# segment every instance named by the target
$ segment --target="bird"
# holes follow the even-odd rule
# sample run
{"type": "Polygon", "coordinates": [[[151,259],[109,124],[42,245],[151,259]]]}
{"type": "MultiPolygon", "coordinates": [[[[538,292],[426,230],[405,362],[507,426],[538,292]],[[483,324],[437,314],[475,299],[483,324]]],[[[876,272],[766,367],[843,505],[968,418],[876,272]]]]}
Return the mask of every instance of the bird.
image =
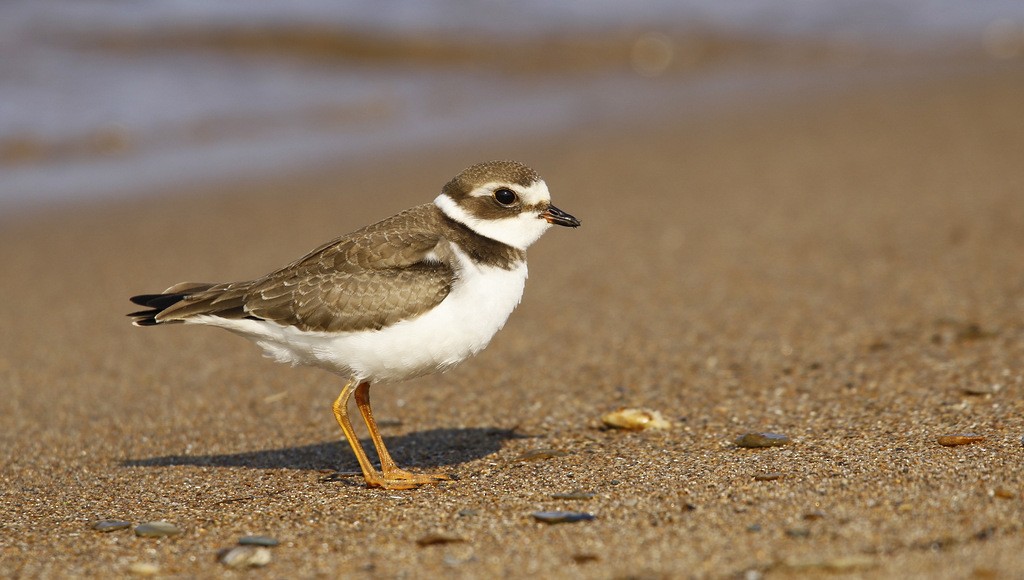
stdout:
{"type": "Polygon", "coordinates": [[[346,380],[332,407],[333,414],[357,459],[367,487],[406,490],[451,479],[443,473],[414,473],[399,468],[386,448],[370,407],[370,385],[393,383],[450,369],[485,348],[521,301],[527,277],[526,250],[554,225],[576,228],[582,224],[576,217],[553,206],[546,182],[531,168],[517,161],[490,161],[469,166],[446,183],[431,203],[419,205],[325,243],[295,261],[258,279],[225,283],[180,282],[159,293],[135,295],[129,300],[145,309],[129,313],[134,325],[144,327],[178,323],[219,327],[255,342],[269,358],[284,363],[322,368],[346,380]],[[356,435],[347,411],[352,396],[378,455],[380,470],[372,464],[356,435]]]}

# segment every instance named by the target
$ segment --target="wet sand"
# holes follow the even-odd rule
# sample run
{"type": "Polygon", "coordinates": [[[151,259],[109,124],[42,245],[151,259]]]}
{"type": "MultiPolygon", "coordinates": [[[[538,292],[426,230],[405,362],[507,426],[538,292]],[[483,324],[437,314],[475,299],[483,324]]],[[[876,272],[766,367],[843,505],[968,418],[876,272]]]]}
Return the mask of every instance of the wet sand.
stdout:
{"type": "Polygon", "coordinates": [[[253,183],[222,184],[190,195],[102,204],[0,221],[2,479],[0,567],[6,577],[121,576],[150,563],[164,576],[232,575],[215,558],[247,533],[280,539],[265,573],[273,577],[525,577],[738,577],[755,570],[769,577],[1017,577],[1024,568],[1024,396],[1024,100],[1024,70],[986,65],[975,72],[862,82],[846,90],[718,109],[703,116],[679,110],[648,126],[591,129],[531,142],[487,142],[253,183]],[[458,481],[413,491],[367,490],[358,478],[333,475],[358,468],[329,411],[341,381],[323,372],[274,365],[241,339],[214,329],[130,327],[128,296],[187,280],[242,279],[262,274],[338,234],[427,200],[456,170],[489,157],[518,157],[545,175],[558,205],[584,221],[581,230],[552,230],[530,252],[531,275],[523,304],[484,353],[450,373],[371,390],[391,449],[402,466],[454,473],[458,481]],[[674,423],[670,431],[633,433],[600,429],[600,415],[622,406],[655,408],[674,423]],[[136,538],[130,530],[99,534],[90,525],[100,519],[174,522],[184,533],[169,539],[136,538]],[[788,447],[738,450],[732,442],[748,430],[782,433],[793,439],[788,447]],[[593,521],[546,526],[529,517],[538,510],[582,510],[596,515],[593,521]],[[985,441],[958,447],[941,447],[938,436],[977,432],[985,441]],[[567,455],[528,462],[516,458],[539,447],[561,450],[567,455]],[[439,532],[463,541],[422,546],[416,541],[439,532]],[[573,489],[595,493],[591,499],[552,499],[573,489]]]}

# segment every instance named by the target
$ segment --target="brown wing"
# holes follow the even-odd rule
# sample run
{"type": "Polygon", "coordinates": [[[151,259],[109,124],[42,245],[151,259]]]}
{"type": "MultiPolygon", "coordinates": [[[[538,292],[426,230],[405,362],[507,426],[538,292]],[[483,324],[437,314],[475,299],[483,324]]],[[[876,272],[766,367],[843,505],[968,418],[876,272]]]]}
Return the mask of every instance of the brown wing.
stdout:
{"type": "Polygon", "coordinates": [[[409,232],[401,234],[369,231],[357,237],[347,237],[292,265],[257,281],[245,295],[245,309],[251,316],[297,326],[305,330],[346,331],[381,328],[417,315],[437,305],[448,295],[455,274],[446,263],[425,259],[443,241],[437,234],[409,232]]]}
{"type": "Polygon", "coordinates": [[[201,314],[210,314],[231,318],[253,317],[316,331],[349,331],[381,328],[415,316],[437,305],[449,294],[455,275],[451,267],[436,258],[447,254],[447,241],[438,234],[436,209],[432,204],[417,207],[328,243],[293,263],[260,279],[254,281],[198,287],[195,293],[181,292],[178,299],[153,316],[154,322],[170,322],[201,314]]]}

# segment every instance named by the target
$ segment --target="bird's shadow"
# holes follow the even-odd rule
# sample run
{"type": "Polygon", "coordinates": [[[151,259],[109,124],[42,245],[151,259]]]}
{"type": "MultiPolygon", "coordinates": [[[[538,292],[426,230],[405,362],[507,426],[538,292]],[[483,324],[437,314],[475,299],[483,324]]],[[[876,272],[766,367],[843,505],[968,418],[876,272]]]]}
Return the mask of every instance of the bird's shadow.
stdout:
{"type": "MultiPolygon", "coordinates": [[[[225,454],[195,455],[171,455],[123,460],[121,466],[130,467],[202,466],[223,467],[240,467],[254,469],[279,469],[359,471],[359,466],[348,444],[343,439],[300,446],[225,454]]],[[[462,429],[435,429],[386,438],[386,444],[397,462],[403,467],[454,466],[490,455],[500,450],[505,440],[529,437],[516,433],[514,429],[492,428],[466,428],[462,429]]],[[[374,447],[368,438],[360,441],[372,460],[376,460],[374,447]]]]}

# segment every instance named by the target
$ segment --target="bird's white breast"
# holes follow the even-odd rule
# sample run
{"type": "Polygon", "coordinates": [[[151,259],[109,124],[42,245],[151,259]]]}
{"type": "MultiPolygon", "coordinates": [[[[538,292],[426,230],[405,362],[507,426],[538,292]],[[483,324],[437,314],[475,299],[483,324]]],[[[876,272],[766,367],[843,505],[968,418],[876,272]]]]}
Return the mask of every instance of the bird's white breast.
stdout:
{"type": "Polygon", "coordinates": [[[450,368],[486,347],[496,332],[501,329],[521,299],[527,277],[527,265],[523,260],[509,270],[476,264],[457,247],[452,247],[458,263],[457,277],[448,296],[434,308],[420,315],[379,330],[340,333],[308,332],[270,322],[245,319],[227,320],[212,316],[196,317],[189,321],[220,326],[256,341],[270,357],[282,362],[319,367],[342,375],[372,382],[394,382],[450,368]]]}

